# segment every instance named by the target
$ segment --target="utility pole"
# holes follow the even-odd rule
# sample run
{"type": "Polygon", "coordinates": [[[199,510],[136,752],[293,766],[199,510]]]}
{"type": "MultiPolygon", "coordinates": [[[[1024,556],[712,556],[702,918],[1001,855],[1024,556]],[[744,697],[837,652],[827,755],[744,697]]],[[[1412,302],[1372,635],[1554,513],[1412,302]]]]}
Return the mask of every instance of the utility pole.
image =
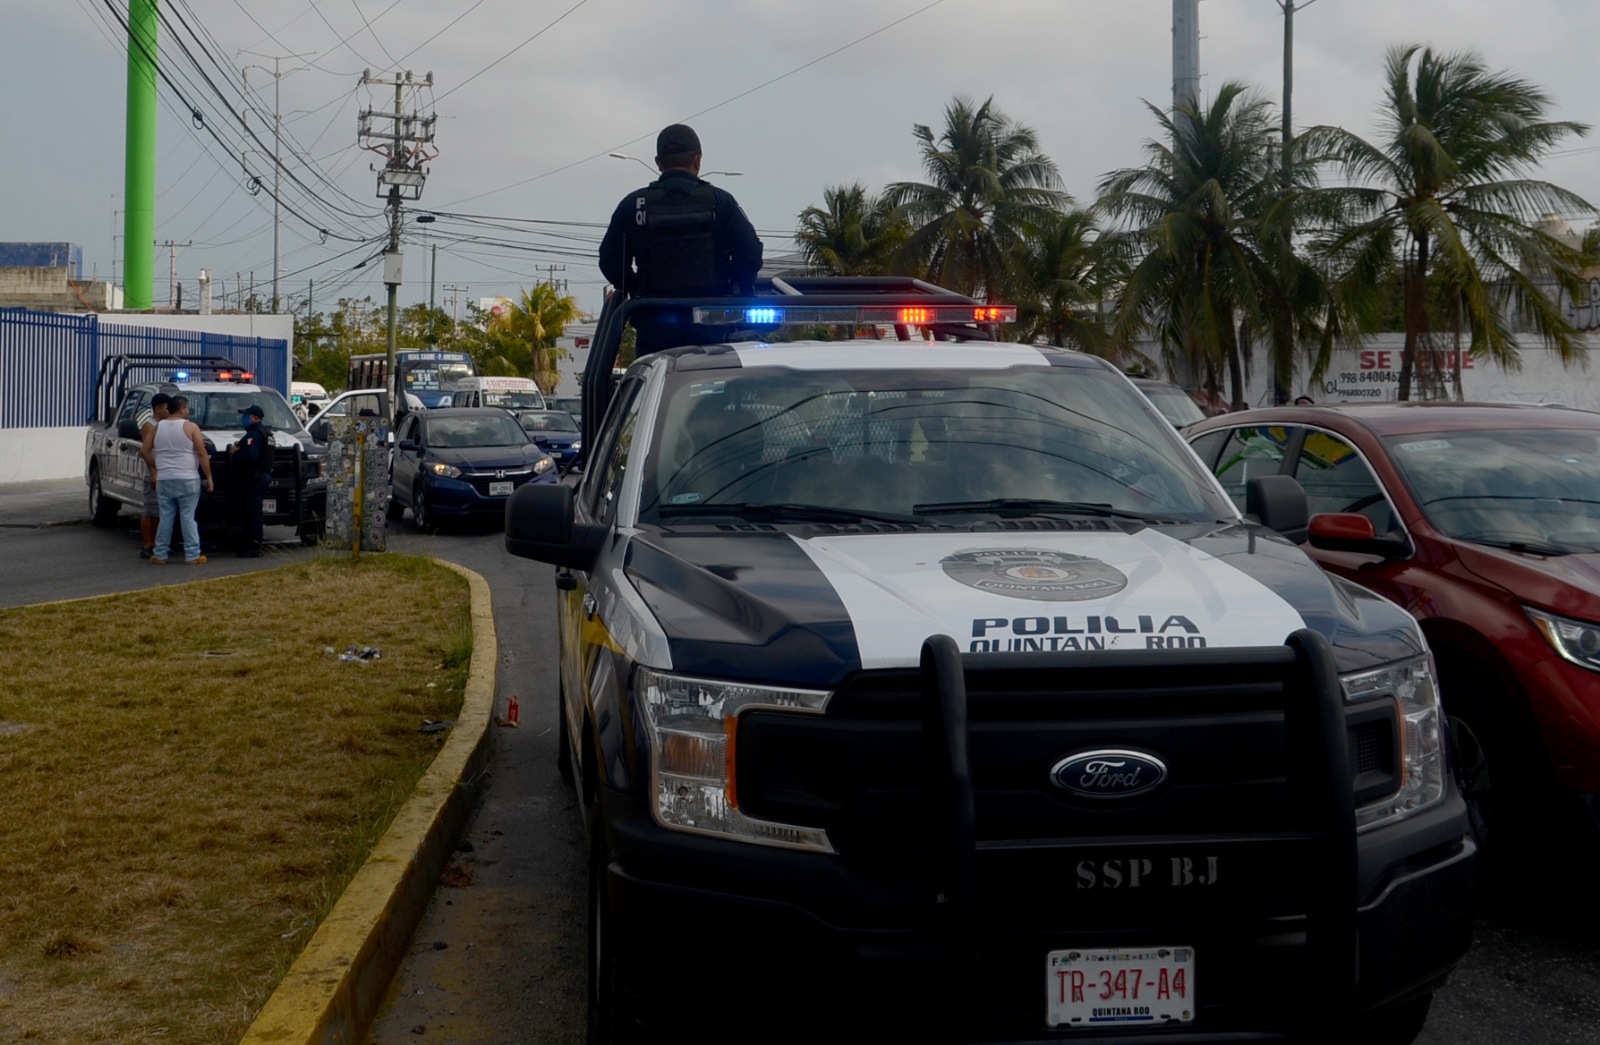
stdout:
{"type": "Polygon", "coordinates": [[[430,275],[428,307],[428,341],[430,345],[437,345],[438,339],[435,318],[437,279],[437,265],[438,243],[431,245],[430,275]]]}
{"type": "Polygon", "coordinates": [[[559,265],[552,264],[543,266],[549,273],[546,283],[547,282],[553,291],[559,292],[559,287],[555,275],[558,272],[564,272],[567,268],[565,264],[559,265]]]}
{"type": "MultiPolygon", "coordinates": [[[[272,70],[260,65],[245,65],[242,70],[246,91],[249,91],[248,70],[254,68],[271,73],[274,79],[274,96],[273,119],[274,136],[273,171],[273,202],[274,224],[272,296],[271,313],[278,314],[280,306],[281,238],[281,182],[282,170],[281,147],[282,114],[281,105],[281,81],[284,76],[300,71],[304,68],[292,69],[286,74],[281,71],[281,61],[285,58],[306,58],[314,56],[316,52],[281,56],[260,54],[252,51],[241,51],[240,54],[250,54],[272,59],[274,63],[272,70]]],[[[245,114],[246,120],[250,110],[246,108],[245,114]]]]}
{"type": "Polygon", "coordinates": [[[358,115],[358,134],[361,146],[386,157],[386,163],[378,173],[378,197],[386,199],[390,214],[389,244],[384,257],[383,277],[387,290],[387,359],[386,380],[391,396],[391,425],[397,420],[402,408],[402,385],[397,365],[397,294],[403,279],[403,257],[401,250],[402,199],[419,200],[428,173],[424,165],[438,155],[427,150],[435,135],[436,116],[405,111],[406,93],[433,87],[433,73],[418,81],[409,70],[391,78],[375,77],[365,69],[359,84],[394,87],[394,111],[364,110],[358,115]]]}
{"type": "Polygon", "coordinates": [[[124,307],[131,311],[144,311],[153,308],[153,251],[144,251],[143,243],[154,243],[158,108],[157,79],[159,14],[156,0],[128,0],[128,58],[125,145],[124,280],[124,307]]]}
{"type": "Polygon", "coordinates": [[[1199,0],[1172,0],[1172,86],[1174,110],[1184,106],[1197,106],[1200,98],[1199,29],[1199,0]]]}
{"type": "Polygon", "coordinates": [[[1276,0],[1284,15],[1283,82],[1281,110],[1282,126],[1282,164],[1286,186],[1291,172],[1290,148],[1292,141],[1293,41],[1294,37],[1294,16],[1296,12],[1312,5],[1317,0],[1308,0],[1298,3],[1293,0],[1276,0]]]}
{"type": "Polygon", "coordinates": [[[446,285],[443,289],[450,296],[452,304],[452,334],[454,334],[459,325],[459,307],[461,296],[467,293],[470,288],[465,286],[446,285]]]}
{"type": "Polygon", "coordinates": [[[169,308],[176,307],[177,284],[176,275],[176,255],[178,250],[193,246],[192,241],[181,243],[176,243],[169,239],[164,244],[156,242],[155,246],[163,246],[169,250],[169,308]]]}

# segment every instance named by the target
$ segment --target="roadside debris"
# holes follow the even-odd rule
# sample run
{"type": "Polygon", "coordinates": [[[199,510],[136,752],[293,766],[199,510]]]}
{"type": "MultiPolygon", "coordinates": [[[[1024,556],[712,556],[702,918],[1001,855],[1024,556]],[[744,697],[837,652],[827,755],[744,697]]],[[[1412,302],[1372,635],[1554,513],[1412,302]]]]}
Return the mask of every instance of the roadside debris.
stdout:
{"type": "MultiPolygon", "coordinates": [[[[352,644],[346,648],[344,652],[337,654],[340,663],[350,663],[354,662],[367,663],[381,659],[382,655],[381,650],[372,646],[357,646],[352,644]]],[[[335,655],[334,647],[325,647],[324,651],[325,655],[335,655]]]]}
{"type": "Polygon", "coordinates": [[[514,693],[509,698],[505,715],[496,719],[497,725],[509,728],[519,728],[520,718],[520,711],[517,697],[514,693]]]}
{"type": "Polygon", "coordinates": [[[20,722],[12,722],[0,721],[0,736],[18,735],[29,731],[36,728],[35,724],[20,722]]]}
{"type": "Polygon", "coordinates": [[[448,729],[454,725],[454,720],[447,720],[437,721],[424,719],[420,731],[425,734],[439,733],[448,729]]]}

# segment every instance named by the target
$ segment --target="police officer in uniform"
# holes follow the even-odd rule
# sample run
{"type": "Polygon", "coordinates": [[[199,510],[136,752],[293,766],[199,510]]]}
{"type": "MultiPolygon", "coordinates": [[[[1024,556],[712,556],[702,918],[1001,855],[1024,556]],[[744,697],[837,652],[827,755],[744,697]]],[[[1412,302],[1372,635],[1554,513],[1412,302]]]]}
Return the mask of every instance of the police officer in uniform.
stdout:
{"type": "Polygon", "coordinates": [[[229,448],[229,481],[234,520],[241,533],[240,557],[260,557],[262,553],[263,529],[263,497],[270,484],[273,450],[271,438],[262,423],[265,411],[258,405],[250,405],[241,415],[244,433],[241,439],[229,448]]]}
{"type": "MultiPolygon", "coordinates": [[[[731,194],[698,178],[702,157],[699,137],[687,125],[673,124],[658,134],[656,162],[662,177],[618,203],[600,248],[600,267],[607,281],[631,297],[716,297],[753,294],[754,279],[761,266],[763,246],[749,220],[731,194]]],[[[640,354],[697,340],[686,310],[662,310],[637,323],[640,354]]]]}

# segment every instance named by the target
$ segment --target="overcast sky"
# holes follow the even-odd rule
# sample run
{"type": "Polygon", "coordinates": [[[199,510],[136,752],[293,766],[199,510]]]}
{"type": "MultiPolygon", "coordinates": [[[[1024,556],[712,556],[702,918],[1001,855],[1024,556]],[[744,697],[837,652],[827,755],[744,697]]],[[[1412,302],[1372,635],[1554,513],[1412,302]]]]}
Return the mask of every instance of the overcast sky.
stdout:
{"type": "MultiPolygon", "coordinates": [[[[512,218],[602,222],[618,199],[648,179],[643,167],[603,155],[620,150],[649,158],[660,126],[690,116],[704,143],[706,169],[744,172],[716,179],[737,195],[773,252],[789,249],[782,238],[827,185],[859,180],[871,187],[920,176],[912,124],[935,125],[952,94],[986,97],[1035,130],[1077,199],[1088,202],[1101,173],[1135,163],[1154,126],[1141,101],[1170,101],[1170,1],[1157,0],[634,0],[187,0],[227,61],[272,64],[251,54],[316,53],[305,70],[283,78],[283,105],[294,144],[349,196],[338,196],[304,170],[300,177],[349,212],[377,211],[370,155],[353,144],[357,109],[393,99],[356,86],[362,70],[434,72],[439,152],[420,207],[512,218]],[[879,34],[737,100],[728,100],[879,29],[879,34]],[[544,34],[485,72],[486,67],[560,17],[544,34]]],[[[125,59],[108,26],[107,0],[0,0],[0,91],[7,148],[0,152],[0,241],[72,241],[104,279],[112,263],[113,212],[121,208],[125,59]]],[[[1321,0],[1297,16],[1295,124],[1334,123],[1369,134],[1385,47],[1401,41],[1469,49],[1546,87],[1557,117],[1600,124],[1600,4],[1582,0],[1321,0]]],[[[177,258],[180,281],[209,266],[233,294],[234,272],[271,279],[271,198],[243,191],[239,160],[194,129],[164,85],[158,167],[157,240],[195,241],[177,258]]],[[[464,299],[513,292],[542,278],[539,265],[562,264],[581,305],[598,308],[602,283],[592,257],[595,229],[546,225],[539,237],[483,228],[478,232],[563,253],[532,253],[460,240],[466,226],[408,226],[405,301],[427,299],[427,244],[439,242],[439,284],[469,287],[464,299]]],[[[1235,78],[1257,84],[1276,101],[1281,81],[1281,15],[1275,0],[1207,0],[1201,5],[1203,90],[1235,78]]],[[[370,250],[330,239],[286,214],[283,241],[285,292],[300,301],[315,277],[319,307],[338,294],[382,297],[377,264],[350,271],[370,250]]],[[[1551,158],[1545,176],[1600,202],[1600,148],[1551,158]]],[[[382,219],[341,214],[316,221],[358,238],[381,234],[382,219]]],[[[167,251],[156,262],[156,300],[167,299],[167,251]]],[[[179,53],[166,47],[167,68],[196,78],[179,53]]],[[[316,208],[290,185],[284,199],[309,214],[316,208]]],[[[251,83],[270,87],[270,76],[250,69],[251,83]]],[[[1600,134],[1567,147],[1600,146],[1600,134]]]]}

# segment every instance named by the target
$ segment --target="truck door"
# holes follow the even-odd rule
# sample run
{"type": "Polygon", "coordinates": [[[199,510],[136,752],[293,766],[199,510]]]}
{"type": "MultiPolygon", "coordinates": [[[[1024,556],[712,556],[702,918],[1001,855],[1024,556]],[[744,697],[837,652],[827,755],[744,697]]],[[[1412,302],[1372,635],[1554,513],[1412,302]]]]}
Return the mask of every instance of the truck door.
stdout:
{"type": "Polygon", "coordinates": [[[117,496],[138,503],[142,497],[142,488],[147,472],[142,457],[142,434],[137,421],[151,396],[147,391],[134,390],[126,396],[107,435],[112,442],[109,465],[102,477],[102,483],[117,496]]]}

